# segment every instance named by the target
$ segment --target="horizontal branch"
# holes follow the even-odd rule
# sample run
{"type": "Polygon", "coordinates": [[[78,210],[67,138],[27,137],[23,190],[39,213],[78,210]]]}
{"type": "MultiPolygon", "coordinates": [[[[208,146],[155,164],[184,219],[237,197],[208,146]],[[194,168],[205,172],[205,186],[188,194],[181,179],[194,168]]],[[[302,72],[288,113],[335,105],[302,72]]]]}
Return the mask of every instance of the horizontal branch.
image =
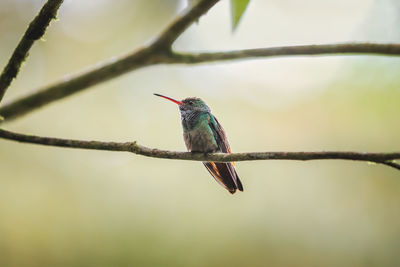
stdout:
{"type": "Polygon", "coordinates": [[[49,24],[52,19],[56,18],[56,14],[63,0],[48,0],[42,8],[39,13],[30,24],[28,28],[11,56],[0,77],[0,103],[4,96],[7,89],[10,85],[13,79],[17,76],[22,64],[25,60],[34,42],[39,39],[43,36],[49,24]]]}
{"type": "Polygon", "coordinates": [[[230,154],[222,153],[210,153],[208,154],[202,153],[180,152],[154,149],[137,144],[137,142],[112,142],[90,141],[77,140],[43,137],[16,133],[0,129],[0,138],[26,143],[72,148],[99,150],[127,152],[154,158],[173,159],[181,160],[202,161],[227,162],[236,161],[271,160],[297,160],[301,161],[316,160],[325,160],[334,159],[372,162],[389,166],[394,168],[400,170],[400,165],[394,161],[400,159],[400,153],[370,153],[348,152],[266,152],[234,153],[230,154]]]}
{"type": "Polygon", "coordinates": [[[366,43],[345,43],[343,44],[308,45],[289,46],[265,48],[238,50],[221,52],[201,53],[180,53],[176,52],[171,55],[171,63],[195,64],[200,63],[216,61],[236,60],[240,59],[263,58],[272,57],[295,56],[328,55],[336,55],[340,54],[345,55],[370,55],[393,56],[400,56],[400,44],[388,44],[366,43]]]}

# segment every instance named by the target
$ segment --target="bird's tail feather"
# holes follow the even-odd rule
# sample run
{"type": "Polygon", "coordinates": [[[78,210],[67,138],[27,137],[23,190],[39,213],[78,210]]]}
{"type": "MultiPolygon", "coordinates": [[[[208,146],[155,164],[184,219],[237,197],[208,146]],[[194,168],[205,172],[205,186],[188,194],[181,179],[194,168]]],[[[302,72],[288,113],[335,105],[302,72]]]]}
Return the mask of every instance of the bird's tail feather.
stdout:
{"type": "Polygon", "coordinates": [[[232,194],[236,192],[237,188],[238,189],[243,192],[243,187],[235,170],[235,169],[231,163],[225,163],[207,162],[203,162],[203,163],[209,172],[215,179],[218,183],[228,190],[232,194]]]}

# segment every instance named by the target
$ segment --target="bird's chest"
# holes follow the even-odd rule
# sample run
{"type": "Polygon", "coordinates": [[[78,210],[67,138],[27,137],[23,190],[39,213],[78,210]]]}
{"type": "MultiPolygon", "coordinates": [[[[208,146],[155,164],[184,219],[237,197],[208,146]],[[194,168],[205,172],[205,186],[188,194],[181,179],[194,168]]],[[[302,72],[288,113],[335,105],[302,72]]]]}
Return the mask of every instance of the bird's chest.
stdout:
{"type": "Polygon", "coordinates": [[[204,120],[199,122],[193,127],[191,129],[185,130],[183,134],[185,143],[188,151],[197,152],[214,152],[218,151],[218,147],[212,131],[208,124],[208,121],[204,120]]]}

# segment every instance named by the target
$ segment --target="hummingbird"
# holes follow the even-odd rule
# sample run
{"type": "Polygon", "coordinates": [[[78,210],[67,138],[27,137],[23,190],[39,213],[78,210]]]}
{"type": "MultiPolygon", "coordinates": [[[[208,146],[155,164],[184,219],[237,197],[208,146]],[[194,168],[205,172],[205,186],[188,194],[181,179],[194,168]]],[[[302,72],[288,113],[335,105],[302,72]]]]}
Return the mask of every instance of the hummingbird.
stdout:
{"type": "MultiPolygon", "coordinates": [[[[180,101],[158,94],[153,94],[171,101],[178,105],[181,117],[181,121],[183,132],[184,141],[188,151],[193,152],[211,153],[216,152],[231,153],[231,151],[224,129],[213,114],[208,106],[202,99],[195,97],[189,97],[180,101]]],[[[229,162],[225,163],[213,162],[203,162],[204,165],[217,182],[232,194],[234,194],[238,188],[238,190],[243,191],[243,187],[234,166],[234,163],[229,162]]]]}

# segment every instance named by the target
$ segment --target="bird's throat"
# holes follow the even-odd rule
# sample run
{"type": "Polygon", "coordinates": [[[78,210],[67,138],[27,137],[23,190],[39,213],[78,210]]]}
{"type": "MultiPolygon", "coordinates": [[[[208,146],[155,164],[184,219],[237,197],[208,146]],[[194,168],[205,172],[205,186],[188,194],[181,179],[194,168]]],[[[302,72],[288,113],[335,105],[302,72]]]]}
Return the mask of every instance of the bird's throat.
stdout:
{"type": "Polygon", "coordinates": [[[201,115],[205,112],[191,110],[189,111],[181,111],[181,120],[182,126],[184,131],[190,131],[196,128],[199,123],[201,122],[202,117],[201,115]]]}

